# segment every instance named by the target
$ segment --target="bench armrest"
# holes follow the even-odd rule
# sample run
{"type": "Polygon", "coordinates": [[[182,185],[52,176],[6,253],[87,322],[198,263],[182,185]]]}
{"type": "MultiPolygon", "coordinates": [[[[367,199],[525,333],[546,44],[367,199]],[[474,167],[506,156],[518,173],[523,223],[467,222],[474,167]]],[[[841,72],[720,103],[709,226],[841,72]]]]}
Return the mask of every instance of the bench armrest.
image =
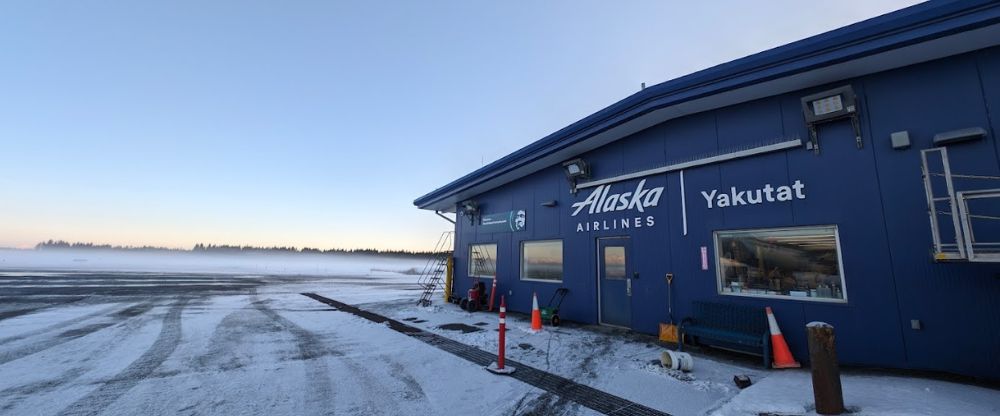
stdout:
{"type": "Polygon", "coordinates": [[[680,322],[679,326],[682,327],[695,323],[695,322],[694,318],[690,317],[686,317],[680,322]]]}
{"type": "Polygon", "coordinates": [[[763,360],[764,368],[767,369],[771,368],[771,362],[772,358],[771,356],[772,350],[770,332],[764,332],[762,341],[763,347],[762,355],[763,360]]]}
{"type": "Polygon", "coordinates": [[[687,317],[682,319],[678,326],[678,351],[683,351],[684,342],[685,334],[684,336],[685,327],[695,322],[692,317],[687,317]]]}

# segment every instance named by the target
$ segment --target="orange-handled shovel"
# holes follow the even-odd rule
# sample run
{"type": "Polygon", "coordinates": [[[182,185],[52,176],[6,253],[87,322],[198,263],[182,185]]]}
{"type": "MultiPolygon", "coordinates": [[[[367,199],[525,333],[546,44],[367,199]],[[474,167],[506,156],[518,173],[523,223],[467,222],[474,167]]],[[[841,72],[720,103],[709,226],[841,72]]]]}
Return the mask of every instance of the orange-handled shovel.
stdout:
{"type": "Polygon", "coordinates": [[[673,273],[666,273],[666,279],[668,287],[668,313],[669,323],[660,323],[659,328],[659,340],[662,341],[677,344],[678,342],[678,328],[675,323],[672,311],[672,287],[673,273]]]}

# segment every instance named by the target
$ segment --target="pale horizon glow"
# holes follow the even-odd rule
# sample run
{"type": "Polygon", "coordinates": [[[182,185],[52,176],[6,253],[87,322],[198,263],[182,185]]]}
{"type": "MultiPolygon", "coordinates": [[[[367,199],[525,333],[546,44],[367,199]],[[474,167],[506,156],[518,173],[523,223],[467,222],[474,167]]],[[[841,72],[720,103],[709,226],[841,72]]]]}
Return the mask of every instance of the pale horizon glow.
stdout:
{"type": "Polygon", "coordinates": [[[190,249],[195,244],[427,250],[451,224],[412,205],[412,200],[635,92],[641,83],[654,84],[911,5],[915,1],[767,2],[639,2],[559,1],[541,3],[248,1],[138,3],[125,1],[40,1],[0,3],[0,46],[5,58],[0,70],[0,247],[29,248],[45,240],[190,249]]]}

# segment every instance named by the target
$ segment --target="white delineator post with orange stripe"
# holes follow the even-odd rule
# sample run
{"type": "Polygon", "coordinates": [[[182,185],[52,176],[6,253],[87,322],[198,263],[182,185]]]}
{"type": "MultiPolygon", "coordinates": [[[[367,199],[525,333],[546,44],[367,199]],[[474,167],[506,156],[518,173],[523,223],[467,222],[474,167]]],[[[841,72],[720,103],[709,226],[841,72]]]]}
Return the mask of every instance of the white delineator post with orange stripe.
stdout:
{"type": "Polygon", "coordinates": [[[506,312],[505,301],[505,297],[501,295],[501,300],[499,310],[499,333],[498,360],[486,367],[487,370],[496,374],[509,374],[515,371],[515,367],[505,367],[505,334],[506,330],[505,323],[505,316],[506,312]]]}

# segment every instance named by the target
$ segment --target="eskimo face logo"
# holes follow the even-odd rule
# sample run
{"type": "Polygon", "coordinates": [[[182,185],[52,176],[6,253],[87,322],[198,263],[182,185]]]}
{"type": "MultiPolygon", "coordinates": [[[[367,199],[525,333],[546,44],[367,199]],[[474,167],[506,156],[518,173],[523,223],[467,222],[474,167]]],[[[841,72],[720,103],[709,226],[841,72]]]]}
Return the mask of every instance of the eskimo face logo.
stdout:
{"type": "Polygon", "coordinates": [[[589,214],[620,211],[635,209],[643,213],[645,208],[656,207],[665,187],[658,187],[650,189],[644,189],[646,180],[642,179],[633,192],[618,193],[609,195],[610,185],[602,185],[598,187],[583,201],[572,204],[575,209],[571,215],[575,216],[586,207],[589,214]]]}
{"type": "Polygon", "coordinates": [[[514,216],[514,221],[512,222],[514,231],[519,231],[525,229],[526,219],[526,212],[523,210],[518,210],[514,216]]]}

